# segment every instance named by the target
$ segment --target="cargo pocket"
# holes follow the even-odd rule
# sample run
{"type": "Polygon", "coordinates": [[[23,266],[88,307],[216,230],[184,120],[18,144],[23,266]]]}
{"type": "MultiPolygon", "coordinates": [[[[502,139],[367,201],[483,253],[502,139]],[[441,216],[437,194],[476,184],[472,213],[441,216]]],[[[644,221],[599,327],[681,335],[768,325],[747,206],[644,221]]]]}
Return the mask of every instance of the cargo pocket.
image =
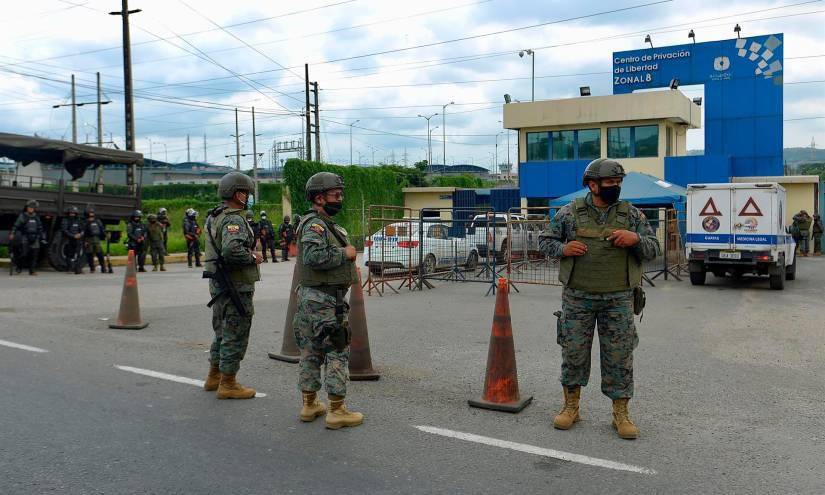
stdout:
{"type": "Polygon", "coordinates": [[[563,326],[564,320],[564,313],[561,311],[557,311],[553,313],[557,319],[556,323],[557,337],[557,344],[563,347],[564,345],[564,330],[563,326]]]}

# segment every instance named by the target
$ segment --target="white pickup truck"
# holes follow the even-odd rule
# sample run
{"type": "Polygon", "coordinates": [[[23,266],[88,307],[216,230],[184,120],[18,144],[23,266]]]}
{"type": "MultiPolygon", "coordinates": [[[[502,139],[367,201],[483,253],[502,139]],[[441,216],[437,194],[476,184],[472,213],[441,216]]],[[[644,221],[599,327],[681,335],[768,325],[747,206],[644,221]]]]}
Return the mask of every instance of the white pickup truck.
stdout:
{"type": "Polygon", "coordinates": [[[539,234],[544,230],[544,223],[531,219],[519,214],[503,213],[495,213],[494,216],[492,212],[488,215],[476,215],[467,230],[467,239],[470,244],[475,246],[480,257],[488,257],[488,251],[495,256],[498,262],[504,262],[510,255],[526,257],[538,252],[538,244],[539,234]],[[507,224],[509,219],[511,224],[509,232],[507,224]]]}
{"type": "Polygon", "coordinates": [[[693,184],[688,186],[687,195],[686,255],[688,260],[691,283],[695,285],[704,285],[708,271],[719,277],[730,275],[736,277],[749,273],[769,276],[771,289],[778,290],[784,289],[785,280],[794,280],[796,275],[795,243],[789,234],[785,219],[787,208],[785,189],[777,183],[720,183],[716,184],[693,184]]]}
{"type": "Polygon", "coordinates": [[[364,263],[373,274],[397,273],[421,269],[424,275],[429,275],[440,269],[459,266],[472,270],[478,265],[479,255],[474,245],[464,238],[449,237],[449,228],[447,224],[425,222],[422,228],[417,220],[406,220],[390,224],[366,238],[363,259],[364,263]],[[419,229],[423,230],[423,243],[421,236],[419,229]]]}

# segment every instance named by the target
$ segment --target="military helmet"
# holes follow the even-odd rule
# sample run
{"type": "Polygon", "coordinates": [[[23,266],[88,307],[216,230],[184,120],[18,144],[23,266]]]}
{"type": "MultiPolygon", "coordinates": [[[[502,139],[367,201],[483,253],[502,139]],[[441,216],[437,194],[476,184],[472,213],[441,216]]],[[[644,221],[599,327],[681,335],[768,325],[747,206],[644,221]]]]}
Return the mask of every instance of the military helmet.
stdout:
{"type": "Polygon", "coordinates": [[[167,215],[167,209],[162,207],[160,208],[159,209],[157,215],[160,216],[167,215]]]}
{"type": "Polygon", "coordinates": [[[254,183],[250,177],[240,172],[234,171],[223,176],[219,182],[218,191],[219,196],[223,199],[230,199],[238,191],[242,191],[251,192],[254,188],[254,183]]]}
{"type": "Polygon", "coordinates": [[[246,216],[247,220],[250,220],[248,221],[254,220],[254,215],[252,211],[247,211],[246,216]]]}
{"type": "Polygon", "coordinates": [[[95,214],[95,208],[93,207],[87,207],[85,211],[85,213],[87,216],[91,214],[95,214]]]}
{"type": "Polygon", "coordinates": [[[132,218],[137,217],[137,218],[141,218],[143,215],[141,210],[134,210],[131,216],[132,218]]]}
{"type": "Polygon", "coordinates": [[[622,165],[614,160],[606,158],[599,158],[590,162],[586,168],[583,176],[582,183],[585,187],[589,180],[598,180],[606,178],[611,178],[615,177],[624,178],[626,174],[622,165]]]}
{"type": "Polygon", "coordinates": [[[290,217],[287,215],[285,215],[283,219],[284,221],[284,223],[290,223],[290,217]]]}
{"type": "Polygon", "coordinates": [[[329,190],[339,188],[343,188],[345,187],[343,179],[339,175],[329,172],[318,172],[309,178],[306,184],[306,197],[308,201],[312,202],[313,198],[318,194],[322,194],[329,190]]]}
{"type": "Polygon", "coordinates": [[[149,214],[147,218],[148,218],[149,221],[157,220],[157,215],[155,214],[149,214]]]}
{"type": "Polygon", "coordinates": [[[39,204],[37,200],[28,200],[26,203],[26,207],[39,208],[39,204]]]}
{"type": "Polygon", "coordinates": [[[196,212],[195,211],[193,208],[188,208],[185,212],[186,216],[194,216],[196,212]]]}
{"type": "Polygon", "coordinates": [[[66,214],[73,214],[77,215],[79,212],[78,208],[75,206],[70,206],[66,208],[66,214]]]}
{"type": "Polygon", "coordinates": [[[267,215],[266,211],[262,210],[261,210],[259,214],[262,218],[267,216],[267,215]]]}

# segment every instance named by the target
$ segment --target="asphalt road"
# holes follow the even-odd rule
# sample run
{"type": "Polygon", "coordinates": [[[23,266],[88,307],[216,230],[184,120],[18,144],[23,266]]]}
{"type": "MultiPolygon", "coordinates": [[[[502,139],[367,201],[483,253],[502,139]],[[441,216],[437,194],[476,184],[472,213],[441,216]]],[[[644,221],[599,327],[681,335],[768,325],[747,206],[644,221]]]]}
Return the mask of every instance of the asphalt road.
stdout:
{"type": "Polygon", "coordinates": [[[468,408],[466,401],[481,395],[494,302],[482,285],[437,282],[434,290],[366,298],[373,361],[382,374],[381,381],[351,383],[348,404],[367,415],[363,427],[326,431],[321,420],[306,425],[296,420],[301,398],[296,388],[296,366],[268,359],[267,352],[279,350],[293,264],[263,265],[264,279],[258,287],[251,345],[238,378],[268,396],[247,401],[222,401],[192,385],[133,373],[117,367],[131,367],[200,380],[205,377],[211,330],[205,283],[196,271],[172,264],[169,272],[140,274],[141,310],[150,327],[139,331],[113,330],[106,326],[118,308],[124,273],[73,275],[43,272],[40,277],[0,276],[0,493],[501,493],[822,493],[825,489],[823,398],[825,394],[825,326],[822,319],[825,258],[812,258],[799,260],[798,278],[782,292],[768,290],[766,280],[723,281],[710,276],[706,287],[691,287],[689,282],[662,281],[648,291],[648,307],[639,328],[641,342],[636,354],[636,394],[630,409],[642,435],[636,442],[618,439],[610,426],[610,401],[600,393],[596,351],[591,384],[583,393],[583,421],[567,432],[553,430],[551,422],[562,397],[557,378],[560,364],[552,312],[560,306],[560,288],[528,286],[510,299],[522,395],[534,395],[534,403],[517,415],[468,408]],[[639,472],[617,469],[611,462],[638,468],[639,472]],[[16,348],[9,343],[38,348],[47,352],[16,348]]]}

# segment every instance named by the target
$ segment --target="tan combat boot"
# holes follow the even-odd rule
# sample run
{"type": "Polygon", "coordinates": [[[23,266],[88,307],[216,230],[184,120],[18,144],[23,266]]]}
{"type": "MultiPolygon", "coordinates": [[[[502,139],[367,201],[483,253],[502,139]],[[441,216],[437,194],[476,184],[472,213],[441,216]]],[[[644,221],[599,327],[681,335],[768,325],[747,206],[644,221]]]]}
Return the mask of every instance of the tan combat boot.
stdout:
{"type": "Polygon", "coordinates": [[[629,399],[625,398],[621,399],[613,399],[613,418],[612,425],[617,432],[619,437],[625,439],[636,439],[639,435],[639,431],[629,417],[628,404],[629,399]]]}
{"type": "Polygon", "coordinates": [[[246,387],[236,382],[236,374],[223,374],[217,392],[217,399],[250,399],[254,397],[256,392],[253,388],[246,387]]]}
{"type": "Polygon", "coordinates": [[[580,419],[579,410],[579,406],[581,387],[577,386],[573,387],[563,386],[564,398],[565,399],[564,406],[554,419],[553,426],[557,429],[568,430],[580,419]]]}
{"type": "Polygon", "coordinates": [[[330,408],[325,418],[326,428],[336,430],[342,427],[349,427],[361,425],[364,417],[362,413],[348,411],[344,403],[344,397],[330,394],[329,399],[330,408]]]}
{"type": "Polygon", "coordinates": [[[304,422],[309,422],[313,421],[318,417],[326,413],[326,406],[318,401],[316,392],[312,392],[302,391],[303,401],[303,406],[299,415],[300,420],[304,422]]]}
{"type": "Polygon", "coordinates": [[[220,385],[221,379],[221,374],[218,365],[210,363],[210,367],[208,375],[204,383],[203,387],[205,391],[216,391],[220,385]]]}

